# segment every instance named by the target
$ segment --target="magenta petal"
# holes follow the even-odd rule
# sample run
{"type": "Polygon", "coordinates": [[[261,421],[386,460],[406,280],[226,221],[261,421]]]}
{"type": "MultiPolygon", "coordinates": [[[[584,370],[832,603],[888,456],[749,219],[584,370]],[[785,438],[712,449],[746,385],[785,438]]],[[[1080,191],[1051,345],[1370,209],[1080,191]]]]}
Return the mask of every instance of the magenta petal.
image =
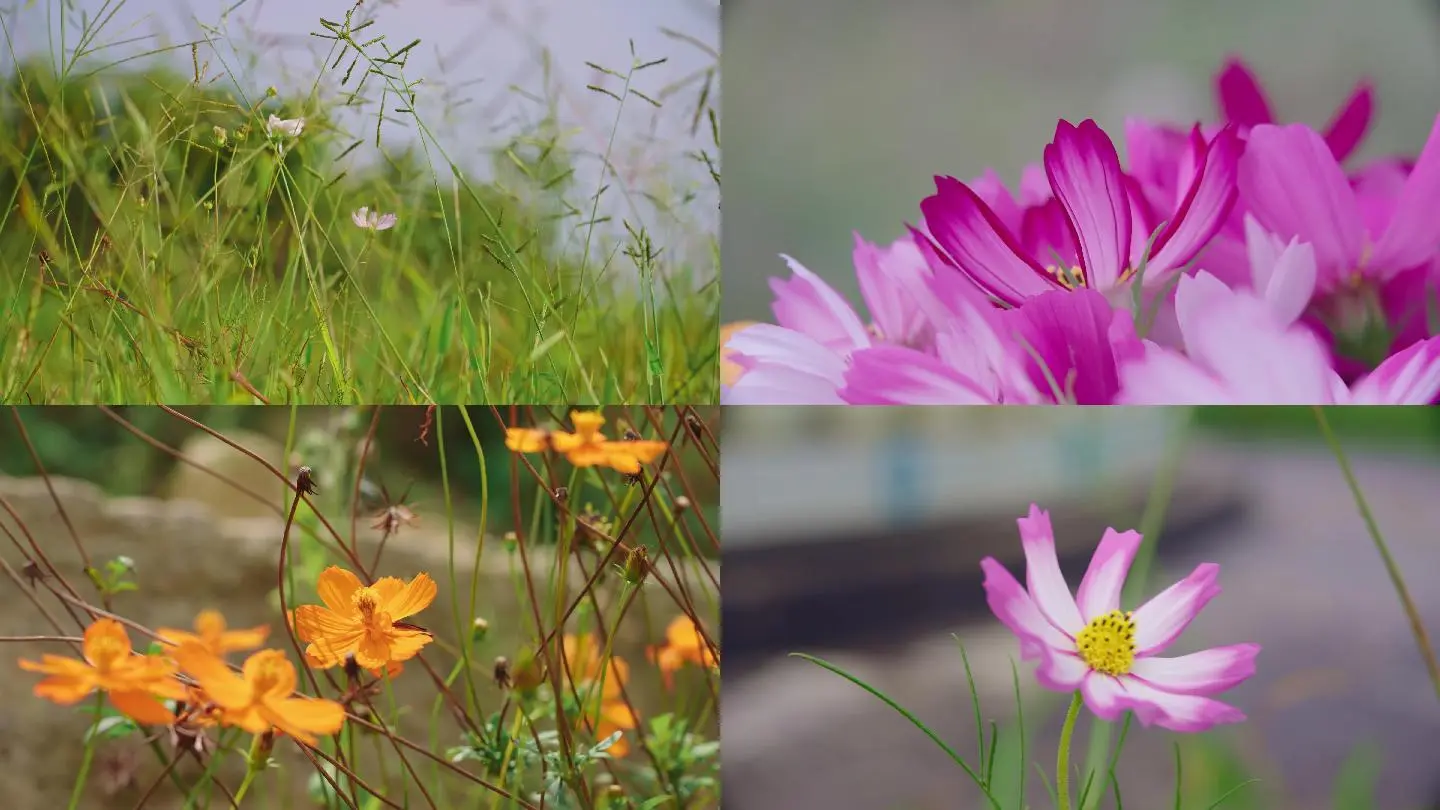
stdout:
{"type": "Polygon", "coordinates": [[[987,557],[980,562],[984,575],[983,586],[989,606],[998,619],[1020,639],[1022,659],[1029,660],[1047,654],[1047,650],[1074,650],[1074,640],[1054,626],[1042,613],[1030,594],[1006,568],[993,558],[987,557]]]}
{"type": "Polygon", "coordinates": [[[1044,149],[1044,165],[1055,195],[1065,207],[1086,276],[1086,286],[1105,291],[1115,286],[1129,262],[1131,227],[1129,202],[1117,153],[1112,142],[1094,121],[1086,119],[1078,127],[1062,120],[1058,123],[1054,140],[1044,149]]]}
{"type": "Polygon", "coordinates": [[[1180,206],[1156,242],[1156,247],[1148,263],[1144,280],[1147,285],[1162,283],[1170,272],[1182,268],[1223,228],[1238,195],[1237,176],[1242,145],[1234,128],[1227,128],[1214,137],[1205,149],[1203,166],[1191,183],[1180,206]]]}
{"type": "Polygon", "coordinates": [[[1375,275],[1383,278],[1431,260],[1440,246],[1440,116],[1436,117],[1427,141],[1403,186],[1388,225],[1369,258],[1367,266],[1375,269],[1375,275]]]}
{"type": "Polygon", "coordinates": [[[1357,382],[1353,389],[1350,404],[1361,405],[1424,405],[1434,403],[1440,395],[1440,337],[1434,337],[1416,343],[1386,359],[1371,373],[1357,382]]]}
{"type": "Polygon", "coordinates": [[[1260,125],[1250,132],[1246,149],[1240,160],[1238,183],[1242,202],[1262,225],[1285,241],[1298,237],[1314,247],[1322,285],[1358,265],[1365,236],[1356,197],[1345,174],[1320,136],[1302,124],[1282,126],[1260,125]]]}
{"type": "Polygon", "coordinates": [[[883,345],[859,351],[852,355],[850,368],[845,375],[845,386],[838,392],[841,398],[852,405],[990,405],[997,404],[981,386],[933,356],[903,346],[883,345]]]}
{"type": "Polygon", "coordinates": [[[1326,128],[1325,139],[1337,161],[1344,161],[1355,149],[1366,134],[1372,117],[1374,104],[1374,89],[1368,81],[1361,81],[1356,87],[1346,102],[1336,113],[1326,128]]]}
{"type": "Polygon", "coordinates": [[[737,332],[726,342],[732,358],[745,369],[744,374],[728,389],[725,404],[804,404],[808,405],[843,404],[835,391],[843,382],[845,359],[804,333],[769,324],[755,324],[737,332]]]}
{"type": "Polygon", "coordinates": [[[989,207],[1006,229],[1014,233],[1019,229],[1024,207],[1018,203],[997,173],[992,169],[987,169],[984,173],[969,184],[969,188],[989,207]]]}
{"type": "Polygon", "coordinates": [[[1024,209],[1018,234],[1020,244],[1027,255],[1040,257],[1053,262],[1064,262],[1068,266],[1076,266],[1079,258],[1065,209],[1058,200],[1052,199],[1041,204],[1024,209]]]}
{"type": "Polygon", "coordinates": [[[1114,309],[1103,295],[1093,290],[1077,290],[1073,292],[1051,292],[1033,298],[1020,307],[1001,314],[1016,336],[1028,349],[1031,382],[1040,390],[1080,405],[1111,405],[1119,387],[1115,359],[1110,338],[1114,309]]]}
{"type": "Polygon", "coordinates": [[[1265,95],[1256,78],[1245,63],[1237,57],[1230,57],[1215,78],[1216,91],[1222,114],[1227,121],[1246,127],[1271,123],[1274,119],[1265,95]]]}
{"type": "Polygon", "coordinates": [[[971,189],[953,178],[936,177],[937,193],[923,200],[920,207],[928,230],[938,246],[943,249],[962,271],[986,292],[1012,306],[1032,296],[1056,288],[1056,284],[1047,276],[1043,267],[1022,253],[1014,238],[990,209],[971,189]]]}

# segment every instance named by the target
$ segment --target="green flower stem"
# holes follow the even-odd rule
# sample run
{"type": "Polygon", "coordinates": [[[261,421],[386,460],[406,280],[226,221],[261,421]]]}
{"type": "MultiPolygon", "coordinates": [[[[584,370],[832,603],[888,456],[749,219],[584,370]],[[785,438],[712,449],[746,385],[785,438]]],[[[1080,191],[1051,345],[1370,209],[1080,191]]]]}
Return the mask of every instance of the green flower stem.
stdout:
{"type": "Polygon", "coordinates": [[[104,700],[104,692],[97,693],[97,699],[95,720],[90,729],[90,733],[84,748],[82,762],[73,787],[71,796],[67,806],[68,810],[76,810],[88,779],[88,775],[92,764],[97,740],[99,736],[96,732],[96,725],[98,725],[104,700]]]}
{"type": "Polygon", "coordinates": [[[257,734],[253,737],[247,760],[247,768],[245,776],[235,794],[234,801],[235,806],[238,807],[257,775],[264,770],[268,761],[268,753],[262,750],[264,734],[257,734]]]}
{"type": "Polygon", "coordinates": [[[1062,727],[1057,756],[1056,784],[1059,810],[1070,810],[1069,761],[1071,740],[1075,724],[1083,703],[1082,694],[1078,689],[1073,696],[1062,727]]]}
{"type": "Polygon", "coordinates": [[[1399,568],[1390,552],[1361,488],[1335,433],[1329,423],[1323,408],[1315,405],[1314,410],[1319,427],[1336,460],[1374,544],[1380,556],[1410,624],[1412,632],[1437,696],[1440,697],[1440,666],[1417,608],[1410,595],[1399,568]]]}

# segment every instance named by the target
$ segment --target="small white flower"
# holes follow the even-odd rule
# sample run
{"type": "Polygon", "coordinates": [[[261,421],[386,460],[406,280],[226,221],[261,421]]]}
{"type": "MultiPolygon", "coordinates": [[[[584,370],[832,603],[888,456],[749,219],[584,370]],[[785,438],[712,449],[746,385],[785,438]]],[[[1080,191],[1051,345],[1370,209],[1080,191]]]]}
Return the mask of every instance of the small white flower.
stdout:
{"type": "Polygon", "coordinates": [[[386,213],[382,214],[377,211],[372,211],[367,207],[361,207],[352,213],[352,220],[359,227],[370,230],[378,231],[390,229],[396,224],[397,215],[393,213],[386,213]]]}
{"type": "Polygon", "coordinates": [[[282,119],[272,113],[268,119],[266,125],[267,134],[274,135],[278,134],[293,137],[299,137],[303,131],[305,124],[305,118],[282,119]]]}

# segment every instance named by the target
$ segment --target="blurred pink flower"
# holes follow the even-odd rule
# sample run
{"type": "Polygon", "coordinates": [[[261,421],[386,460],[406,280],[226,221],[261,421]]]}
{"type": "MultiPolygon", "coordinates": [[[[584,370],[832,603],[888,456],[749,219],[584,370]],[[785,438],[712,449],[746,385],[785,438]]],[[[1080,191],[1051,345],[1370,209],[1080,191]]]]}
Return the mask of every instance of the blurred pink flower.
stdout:
{"type": "MultiPolygon", "coordinates": [[[[1217,102],[1226,121],[1241,128],[1242,134],[1255,126],[1276,123],[1264,90],[1244,60],[1231,56],[1214,77],[1217,102]]],[[[1368,130],[1374,109],[1374,92],[1370,81],[1361,79],[1326,126],[1324,140],[1336,161],[1343,161],[1356,149],[1368,130]]]]}
{"type": "Polygon", "coordinates": [[[1121,363],[1118,404],[1157,405],[1428,404],[1440,394],[1440,337],[1421,341],[1385,360],[1372,372],[1348,387],[1333,367],[1323,340],[1305,325],[1289,323],[1272,302],[1251,291],[1233,290],[1212,275],[1203,272],[1181,279],[1176,294],[1176,311],[1185,353],[1147,343],[1142,355],[1121,363]]]}
{"type": "Polygon", "coordinates": [[[1044,688],[1064,692],[1080,691],[1088,708],[1103,720],[1114,721],[1130,710],[1144,726],[1157,725],[1177,732],[1201,732],[1220,724],[1244,721],[1244,712],[1211,697],[1234,687],[1254,674],[1259,644],[1235,644],[1176,657],[1159,657],[1221,589],[1216,583],[1219,565],[1202,563],[1190,575],[1132,611],[1120,610],[1121,591],[1142,537],[1138,532],[1106,530],[1074,597],[1060,571],[1049,514],[1032,504],[1028,516],[1017,520],[1026,562],[1026,587],[994,558],[983,559],[984,587],[991,610],[1019,639],[1022,659],[1037,661],[1036,678],[1044,688]]]}
{"type": "Polygon", "coordinates": [[[371,210],[367,207],[361,207],[352,213],[352,220],[357,226],[367,230],[378,231],[388,230],[397,223],[397,215],[393,213],[382,213],[371,210]]]}

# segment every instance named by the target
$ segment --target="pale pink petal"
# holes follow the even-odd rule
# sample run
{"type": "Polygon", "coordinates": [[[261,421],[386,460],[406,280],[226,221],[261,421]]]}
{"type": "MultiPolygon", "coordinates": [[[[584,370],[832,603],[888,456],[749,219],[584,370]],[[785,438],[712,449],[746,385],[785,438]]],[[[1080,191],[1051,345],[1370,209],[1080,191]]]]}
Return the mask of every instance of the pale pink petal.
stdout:
{"type": "Polygon", "coordinates": [[[907,347],[884,345],[861,350],[851,356],[851,365],[845,376],[845,386],[838,392],[841,398],[852,405],[993,405],[998,403],[983,387],[935,357],[907,347]]]}
{"type": "Polygon", "coordinates": [[[1074,639],[1057,628],[1043,615],[1031,596],[1005,567],[993,558],[987,557],[980,562],[984,576],[983,585],[989,607],[999,620],[1016,635],[1020,642],[1022,659],[1031,660],[1049,654],[1048,650],[1069,652],[1075,649],[1074,639]]]}
{"type": "Polygon", "coordinates": [[[1313,245],[1322,280],[1337,276],[1358,265],[1365,236],[1356,197],[1344,173],[1320,135],[1302,124],[1282,126],[1264,125],[1251,130],[1245,152],[1239,162],[1238,183],[1242,200],[1248,209],[1267,230],[1288,241],[1296,237],[1313,245]]]}
{"type": "Polygon", "coordinates": [[[1095,551],[1088,568],[1077,591],[1076,599],[1082,620],[1088,621],[1119,608],[1121,592],[1131,564],[1142,539],[1141,535],[1135,531],[1118,532],[1112,528],[1107,529],[1095,551]]]}
{"type": "Polygon", "coordinates": [[[1132,615],[1135,626],[1135,640],[1137,656],[1147,656],[1162,650],[1175,640],[1208,602],[1222,591],[1216,583],[1220,567],[1213,563],[1202,563],[1188,576],[1155,596],[1135,610],[1132,615]]]}
{"type": "Polygon", "coordinates": [[[954,178],[935,177],[937,193],[923,200],[920,207],[930,234],[936,243],[975,284],[991,295],[1011,305],[1017,305],[1028,297],[1056,288],[1056,284],[1032,258],[1023,255],[1014,237],[974,192],[954,178]]]}
{"type": "MultiPolygon", "coordinates": [[[[1131,710],[1143,726],[1157,726],[1181,733],[1194,733],[1206,731],[1217,725],[1241,722],[1246,719],[1245,714],[1233,706],[1205,697],[1167,692],[1135,678],[1122,678],[1108,697],[1123,710],[1131,710]]],[[[1086,681],[1087,686],[1093,678],[1086,681]]]]}
{"type": "Polygon", "coordinates": [[[1285,327],[1262,299],[1252,294],[1232,290],[1208,273],[1201,272],[1181,279],[1176,294],[1177,315],[1189,358],[1221,380],[1236,404],[1328,404],[1333,373],[1327,351],[1317,336],[1301,325],[1285,327]]]}
{"type": "Polygon", "coordinates": [[[1034,674],[1041,686],[1054,691],[1072,693],[1079,688],[1091,671],[1088,666],[1075,651],[1068,652],[1046,647],[1034,674]]]}
{"type": "Polygon", "coordinates": [[[844,404],[835,391],[844,383],[845,359],[805,334],[771,324],[756,324],[737,331],[726,343],[731,358],[747,370],[728,390],[727,404],[844,404]]]}
{"type": "Polygon", "coordinates": [[[1433,403],[1440,395],[1440,337],[1434,337],[1416,343],[1389,357],[1372,372],[1352,386],[1349,404],[1360,405],[1425,405],[1433,403]]]}
{"type": "Polygon", "coordinates": [[[1255,660],[1261,648],[1259,644],[1239,644],[1215,648],[1177,657],[1152,657],[1136,658],[1129,675],[1143,680],[1155,688],[1175,694],[1212,695],[1231,689],[1255,673],[1255,660]]]}
{"type": "Polygon", "coordinates": [[[918,298],[930,294],[925,280],[930,271],[920,250],[907,235],[888,247],[882,248],[865,240],[857,233],[854,238],[853,258],[861,293],[883,340],[916,347],[930,340],[931,327],[918,298]]]}
{"type": "Polygon", "coordinates": [[[1062,120],[1058,123],[1054,140],[1044,149],[1044,166],[1056,197],[1066,209],[1086,276],[1086,285],[1093,289],[1106,290],[1114,287],[1128,264],[1131,234],[1129,202],[1117,153],[1112,142],[1093,120],[1087,120],[1076,126],[1062,120]]]}
{"type": "Polygon", "coordinates": [[[1440,116],[1436,116],[1429,136],[1396,201],[1389,223],[1366,263],[1382,279],[1431,260],[1440,246],[1440,116]]]}
{"type": "Polygon", "coordinates": [[[1198,364],[1178,352],[1148,342],[1141,358],[1121,362],[1119,369],[1119,389],[1115,405],[1220,405],[1235,404],[1235,398],[1219,379],[1198,364]]]}
{"type": "Polygon", "coordinates": [[[1048,513],[1032,503],[1028,516],[1017,519],[1026,561],[1027,587],[1040,610],[1057,628],[1072,636],[1080,631],[1085,624],[1059,566],[1053,531],[1048,513]]]}
{"type": "Polygon", "coordinates": [[[1245,63],[1237,57],[1230,57],[1215,77],[1216,91],[1220,108],[1226,120],[1247,127],[1271,123],[1274,119],[1265,95],[1256,78],[1245,63]]]}
{"type": "Polygon", "coordinates": [[[1295,322],[1304,313],[1314,293],[1317,272],[1313,249],[1309,244],[1293,240],[1287,245],[1264,230],[1254,218],[1247,214],[1244,220],[1254,289],[1267,301],[1280,324],[1287,326],[1295,322]]]}
{"type": "MultiPolygon", "coordinates": [[[[1238,135],[1233,128],[1227,128],[1215,136],[1205,147],[1202,168],[1189,184],[1181,203],[1156,241],[1152,256],[1146,266],[1144,282],[1147,286],[1163,283],[1170,273],[1183,267],[1223,228],[1238,195],[1237,179],[1240,157],[1243,147],[1238,135]]],[[[1198,140],[1200,136],[1197,129],[1194,137],[1198,140]]]]}
{"type": "Polygon", "coordinates": [[[863,323],[843,297],[825,282],[794,259],[781,255],[794,275],[788,279],[771,278],[770,285],[775,297],[772,307],[778,325],[801,332],[834,351],[843,352],[870,345],[870,341],[863,323]]]}
{"type": "Polygon", "coordinates": [[[1031,163],[1023,167],[1019,187],[1019,204],[1024,207],[1034,207],[1053,199],[1053,190],[1050,185],[1046,171],[1042,164],[1031,163]]]}
{"type": "Polygon", "coordinates": [[[1337,161],[1344,161],[1356,148],[1368,130],[1374,107],[1374,93],[1372,85],[1367,81],[1360,81],[1348,99],[1337,111],[1326,128],[1324,137],[1337,161]]]}
{"type": "Polygon", "coordinates": [[[1126,704],[1123,686],[1117,678],[1090,670],[1080,688],[1086,707],[1099,718],[1111,722],[1118,721],[1130,707],[1126,704]]]}

